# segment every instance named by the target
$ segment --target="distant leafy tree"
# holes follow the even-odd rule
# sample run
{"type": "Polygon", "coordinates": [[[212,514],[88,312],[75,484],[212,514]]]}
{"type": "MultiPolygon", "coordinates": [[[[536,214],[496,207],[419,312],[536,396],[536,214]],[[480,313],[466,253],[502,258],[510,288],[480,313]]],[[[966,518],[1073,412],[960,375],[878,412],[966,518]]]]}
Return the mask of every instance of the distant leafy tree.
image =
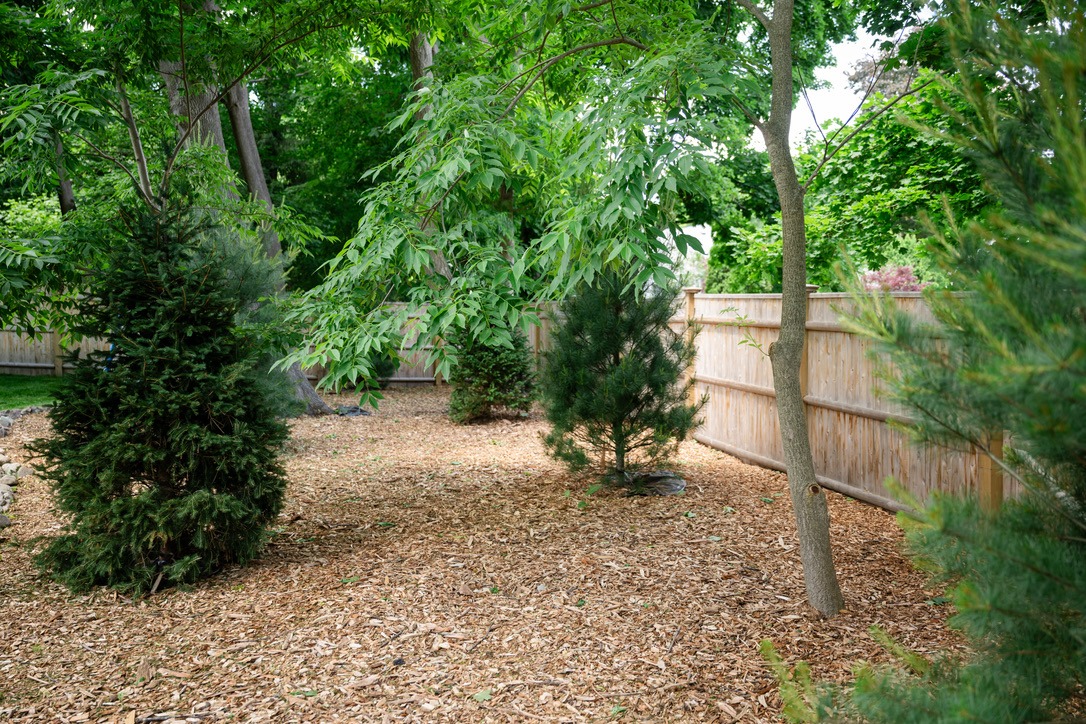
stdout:
{"type": "MultiPolygon", "coordinates": [[[[829,292],[842,289],[835,267],[844,262],[847,267],[876,270],[888,265],[911,267],[921,282],[944,285],[949,282],[934,260],[930,245],[937,242],[933,234],[948,230],[948,211],[959,221],[980,217],[994,202],[968,153],[937,133],[948,128],[948,117],[941,109],[961,105],[929,71],[922,71],[912,84],[922,89],[899,102],[892,111],[879,114],[886,99],[877,95],[851,126],[858,129],[839,152],[827,160],[823,156],[825,145],[820,136],[810,135],[799,157],[800,173],[807,176],[818,170],[807,193],[808,281],[829,292]]],[[[779,217],[753,215],[732,227],[728,233],[715,232],[707,289],[711,292],[752,293],[780,291],[782,256],[779,217]]],[[[853,133],[833,121],[825,128],[826,135],[853,133]]]]}
{"type": "Polygon", "coordinates": [[[593,454],[608,453],[613,462],[613,473],[621,480],[630,481],[628,472],[660,463],[693,431],[703,401],[691,406],[687,398],[692,382],[680,382],[696,353],[694,344],[668,326],[678,304],[675,287],[643,290],[635,283],[636,273],[606,270],[591,282],[584,282],[573,296],[563,303],[551,350],[546,356],[542,382],[542,394],[551,430],[543,440],[552,454],[576,471],[590,466],[593,454]]]}
{"type": "Polygon", "coordinates": [[[956,611],[950,622],[965,634],[972,648],[963,661],[940,661],[912,676],[870,669],[857,685],[855,702],[865,719],[891,722],[1048,721],[1080,715],[1086,672],[1086,390],[1086,22],[1080,3],[1064,0],[1045,4],[1047,16],[1037,23],[996,3],[950,2],[942,28],[949,40],[966,109],[949,126],[955,143],[973,158],[1001,204],[1001,212],[978,222],[956,225],[940,261],[966,295],[928,294],[939,329],[922,326],[881,303],[882,297],[867,298],[861,323],[899,372],[892,390],[920,419],[916,434],[925,441],[986,445],[991,430],[1008,431],[1004,475],[1020,483],[1026,492],[994,513],[981,511],[975,500],[938,497],[907,530],[910,550],[947,585],[956,611]]]}
{"type": "Polygon", "coordinates": [[[258,555],[266,539],[266,527],[280,511],[286,481],[277,457],[289,431],[276,415],[286,410],[280,400],[291,398],[287,379],[267,372],[278,350],[257,300],[273,291],[277,270],[266,260],[260,247],[244,246],[210,218],[201,223],[181,205],[121,214],[125,223],[104,270],[95,274],[77,308],[77,332],[109,341],[110,348],[75,360],[75,369],[65,377],[51,416],[55,435],[35,442],[61,511],[69,517],[63,534],[49,542],[37,559],[41,566],[75,591],[102,584],[139,592],[150,590],[159,578],[166,585],[190,582],[232,563],[244,563],[258,555]]]}

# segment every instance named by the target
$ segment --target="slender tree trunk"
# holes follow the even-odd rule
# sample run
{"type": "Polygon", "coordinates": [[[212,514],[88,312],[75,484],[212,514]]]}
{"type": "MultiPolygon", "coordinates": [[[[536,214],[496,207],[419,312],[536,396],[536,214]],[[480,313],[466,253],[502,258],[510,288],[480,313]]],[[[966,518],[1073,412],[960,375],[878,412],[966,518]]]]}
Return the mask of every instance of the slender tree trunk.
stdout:
{"type": "MultiPolygon", "coordinates": [[[[251,195],[264,203],[270,214],[274,208],[264,173],[250,114],[248,88],[240,81],[231,88],[225,100],[239,156],[242,173],[251,195]]],[[[295,363],[288,369],[288,374],[293,383],[296,398],[306,405],[306,414],[313,415],[334,414],[334,410],[321,398],[305,375],[299,364],[295,363]]],[[[281,256],[281,242],[274,229],[267,229],[263,235],[264,248],[268,258],[275,259],[281,256]]],[[[281,276],[277,283],[279,293],[285,290],[285,278],[281,276]]]]}
{"type": "Polygon", "coordinates": [[[793,0],[777,0],[768,29],[772,56],[772,93],[770,118],[762,127],[782,210],[783,264],[782,307],[779,338],[770,348],[777,407],[790,492],[795,514],[808,601],[824,615],[831,618],[845,606],[833,563],[829,532],[829,515],[825,493],[816,480],[800,377],[807,312],[804,190],[799,183],[789,145],[789,135],[793,100],[792,33],[793,0]]]}
{"type": "MultiPolygon", "coordinates": [[[[413,36],[410,42],[409,49],[410,62],[415,90],[422,88],[433,76],[432,72],[433,58],[436,45],[430,43],[425,33],[421,32],[413,36]]],[[[430,255],[432,271],[448,280],[452,278],[451,270],[445,256],[439,251],[430,251],[430,255]]],[[[430,110],[428,105],[418,111],[415,116],[416,120],[422,120],[430,110]]]]}
{"type": "Polygon", "coordinates": [[[58,197],[60,208],[62,215],[67,215],[76,209],[76,205],[73,188],[71,181],[67,174],[65,166],[65,157],[66,153],[62,141],[58,136],[56,142],[56,167],[58,179],[58,197]]]}
{"type": "MultiPolygon", "coordinates": [[[[251,120],[248,88],[244,82],[237,82],[228,92],[225,101],[239,155],[242,176],[247,184],[251,196],[263,202],[268,212],[273,213],[274,207],[266,180],[251,120]]],[[[277,258],[281,251],[281,242],[274,229],[268,228],[262,234],[266,253],[269,258],[277,258]]]]}
{"type": "Polygon", "coordinates": [[[137,171],[141,191],[148,203],[153,203],[153,194],[150,181],[148,164],[136,122],[129,102],[124,84],[118,76],[117,86],[122,114],[125,122],[133,152],[133,156],[137,171]]]}

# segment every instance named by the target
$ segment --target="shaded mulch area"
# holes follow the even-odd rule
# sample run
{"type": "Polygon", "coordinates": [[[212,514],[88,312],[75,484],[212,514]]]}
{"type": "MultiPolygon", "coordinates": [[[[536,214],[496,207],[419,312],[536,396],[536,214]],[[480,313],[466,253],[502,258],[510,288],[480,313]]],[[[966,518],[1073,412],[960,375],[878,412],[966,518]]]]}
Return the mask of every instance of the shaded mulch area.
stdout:
{"type": "MultiPolygon", "coordinates": [[[[79,597],[38,574],[32,564],[33,539],[59,530],[46,485],[34,476],[21,482],[11,528],[0,533],[0,718],[15,721],[573,721],[770,721],[778,719],[780,697],[758,651],[759,640],[771,637],[786,660],[809,660],[817,678],[845,681],[857,660],[888,661],[865,630],[875,623],[911,648],[927,653],[959,644],[942,622],[949,610],[929,602],[935,594],[900,554],[901,534],[890,514],[830,493],[836,559],[849,610],[825,621],[806,606],[792,513],[784,477],[691,442],[682,447],[675,466],[689,481],[683,497],[631,498],[611,489],[584,497],[589,480],[570,475],[543,453],[540,416],[461,428],[446,421],[447,388],[393,389],[373,416],[304,419],[294,422],[287,466],[291,483],[276,535],[260,561],[246,568],[233,568],[188,590],[169,590],[136,602],[104,589],[79,597]]],[[[26,461],[25,442],[49,431],[46,417],[26,416],[0,445],[15,461],[26,461]]]]}

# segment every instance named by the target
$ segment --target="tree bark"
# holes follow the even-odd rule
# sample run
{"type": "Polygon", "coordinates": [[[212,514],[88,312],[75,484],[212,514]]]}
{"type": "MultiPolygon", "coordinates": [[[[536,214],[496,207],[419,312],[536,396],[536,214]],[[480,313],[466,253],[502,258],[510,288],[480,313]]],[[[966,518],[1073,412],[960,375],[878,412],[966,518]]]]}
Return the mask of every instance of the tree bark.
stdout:
{"type": "Polygon", "coordinates": [[[123,117],[125,122],[133,152],[134,161],[136,166],[140,187],[143,194],[148,203],[153,203],[153,194],[151,186],[147,161],[137,125],[135,121],[123,82],[119,78],[116,85],[120,99],[120,104],[123,117]]]}
{"type": "MultiPolygon", "coordinates": [[[[252,124],[249,105],[249,92],[246,84],[240,81],[231,87],[224,101],[226,105],[239,156],[241,172],[252,197],[262,201],[270,214],[274,212],[274,207],[266,180],[252,124]]],[[[278,257],[281,251],[281,242],[275,229],[267,228],[262,233],[265,251],[269,259],[278,257]]]]}
{"type": "MultiPolygon", "coordinates": [[[[273,205],[255,138],[249,106],[249,94],[246,84],[239,82],[228,91],[225,101],[239,155],[242,173],[251,195],[264,203],[270,214],[275,210],[273,205]]],[[[294,363],[288,370],[288,374],[294,385],[295,397],[306,405],[306,415],[334,414],[334,410],[318,394],[298,364],[294,363]]],[[[281,255],[281,243],[277,233],[269,227],[262,235],[265,252],[271,260],[281,255]]],[[[277,283],[279,293],[285,290],[285,278],[281,276],[277,283]]]]}
{"type": "MultiPolygon", "coordinates": [[[[409,45],[410,62],[415,89],[417,90],[425,86],[427,80],[432,79],[433,75],[432,70],[434,52],[437,44],[431,44],[423,31],[413,36],[409,45]]],[[[440,251],[434,250],[429,253],[432,271],[448,280],[452,279],[451,269],[445,257],[440,251]]],[[[431,106],[427,105],[420,109],[415,115],[416,121],[422,120],[429,112],[431,106]]],[[[423,228],[424,234],[427,229],[423,228]]]]}
{"type": "Polygon", "coordinates": [[[185,120],[179,123],[179,134],[184,135],[193,124],[193,119],[197,119],[186,140],[186,144],[199,143],[216,146],[225,154],[226,150],[220,114],[216,100],[218,93],[214,85],[185,80],[185,68],[180,61],[159,61],[159,72],[165,84],[172,114],[185,120]]]}
{"type": "Polygon", "coordinates": [[[793,0],[778,0],[768,27],[771,51],[772,89],[770,118],[762,128],[780,201],[783,248],[782,308],[779,338],[770,348],[777,407],[790,492],[795,514],[808,602],[826,617],[834,616],[845,606],[834,568],[829,532],[829,514],[825,493],[816,480],[800,377],[807,313],[804,190],[798,180],[789,144],[789,135],[793,101],[792,32],[793,0]]]}
{"type": "Polygon", "coordinates": [[[72,183],[67,174],[64,160],[66,155],[62,140],[58,136],[56,142],[56,167],[58,178],[58,198],[62,216],[70,213],[76,209],[76,205],[72,183]]]}

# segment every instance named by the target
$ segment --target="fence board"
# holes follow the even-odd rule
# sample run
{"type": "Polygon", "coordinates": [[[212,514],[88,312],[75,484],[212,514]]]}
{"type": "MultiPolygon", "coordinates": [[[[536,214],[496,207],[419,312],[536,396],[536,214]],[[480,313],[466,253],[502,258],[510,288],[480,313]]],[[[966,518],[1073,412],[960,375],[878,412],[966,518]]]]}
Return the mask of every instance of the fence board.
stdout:
{"type": "MultiPolygon", "coordinates": [[[[878,361],[870,357],[870,342],[841,328],[839,315],[853,306],[845,294],[811,294],[808,307],[806,386],[807,416],[816,471],[823,484],[891,509],[898,509],[884,483],[890,476],[921,500],[938,491],[961,493],[978,491],[984,454],[979,450],[916,446],[891,422],[908,420],[907,410],[883,395],[878,361]]],[[[752,462],[782,470],[784,466],[768,347],[778,337],[781,295],[694,295],[695,321],[701,326],[694,372],[697,390],[710,395],[696,439],[752,462]]],[[[928,322],[933,319],[920,293],[901,293],[892,295],[899,307],[928,322]]],[[[1010,484],[1004,492],[1009,497],[1018,491],[1010,484]]]]}

